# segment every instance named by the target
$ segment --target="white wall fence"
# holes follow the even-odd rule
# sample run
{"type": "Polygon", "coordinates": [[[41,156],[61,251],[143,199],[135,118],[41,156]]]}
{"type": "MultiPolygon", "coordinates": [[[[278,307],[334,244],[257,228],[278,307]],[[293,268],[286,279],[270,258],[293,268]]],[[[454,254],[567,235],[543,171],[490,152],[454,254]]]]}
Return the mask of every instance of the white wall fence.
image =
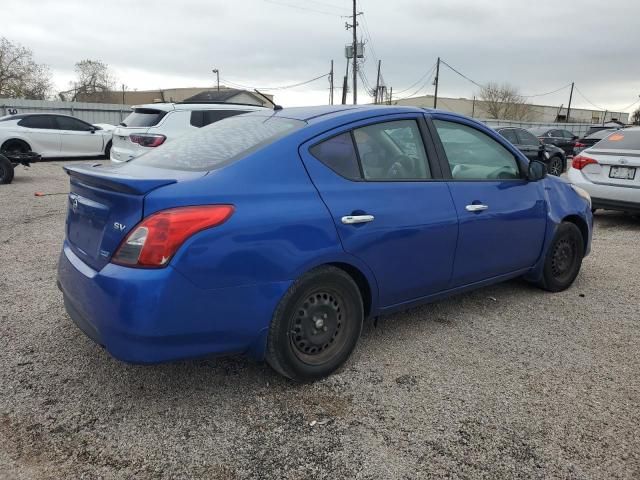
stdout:
{"type": "Polygon", "coordinates": [[[118,125],[131,111],[129,105],[95,103],[73,102],[0,98],[0,116],[24,113],[55,113],[73,116],[93,124],[98,123],[106,123],[114,125],[118,125]]]}
{"type": "Polygon", "coordinates": [[[509,126],[525,128],[526,129],[534,127],[546,127],[567,130],[582,138],[592,125],[589,123],[545,123],[507,120],[487,119],[477,119],[491,127],[504,126],[509,126]]]}

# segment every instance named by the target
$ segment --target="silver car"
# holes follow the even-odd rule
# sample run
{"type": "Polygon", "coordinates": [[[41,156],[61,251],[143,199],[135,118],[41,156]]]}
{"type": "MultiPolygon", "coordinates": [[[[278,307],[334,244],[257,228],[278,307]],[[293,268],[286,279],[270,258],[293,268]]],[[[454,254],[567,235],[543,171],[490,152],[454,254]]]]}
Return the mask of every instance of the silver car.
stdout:
{"type": "Polygon", "coordinates": [[[587,191],[592,196],[592,206],[594,210],[598,208],[625,211],[640,214],[640,127],[633,127],[613,132],[590,148],[584,150],[572,160],[572,164],[568,172],[568,178],[571,183],[587,191]]]}

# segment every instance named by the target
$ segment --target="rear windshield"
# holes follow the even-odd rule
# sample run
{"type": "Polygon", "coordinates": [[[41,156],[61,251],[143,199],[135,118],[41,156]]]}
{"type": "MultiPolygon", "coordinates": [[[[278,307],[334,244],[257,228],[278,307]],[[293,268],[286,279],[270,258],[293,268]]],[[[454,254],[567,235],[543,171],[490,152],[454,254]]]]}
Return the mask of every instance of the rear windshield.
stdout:
{"type": "Polygon", "coordinates": [[[166,112],[160,110],[140,108],[136,108],[132,113],[123,120],[121,124],[127,127],[149,127],[157,125],[161,119],[165,116],[166,112]]]}
{"type": "Polygon", "coordinates": [[[640,130],[620,130],[610,134],[607,138],[600,141],[593,147],[594,149],[631,150],[640,150],[640,130]]]}
{"type": "Polygon", "coordinates": [[[616,130],[612,129],[608,129],[604,130],[600,130],[590,134],[585,137],[585,138],[592,139],[603,139],[609,135],[616,130]]]}
{"type": "Polygon", "coordinates": [[[132,160],[138,164],[162,168],[197,171],[205,171],[219,168],[240,158],[268,144],[305,125],[303,121],[272,116],[242,115],[225,119],[203,128],[196,132],[182,137],[159,148],[132,160]]]}

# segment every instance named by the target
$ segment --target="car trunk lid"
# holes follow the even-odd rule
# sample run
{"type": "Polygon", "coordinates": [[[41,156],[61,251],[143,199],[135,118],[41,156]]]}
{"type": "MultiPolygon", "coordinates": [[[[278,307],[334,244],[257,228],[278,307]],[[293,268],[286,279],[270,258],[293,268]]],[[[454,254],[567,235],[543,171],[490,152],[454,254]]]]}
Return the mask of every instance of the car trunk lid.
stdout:
{"type": "Polygon", "coordinates": [[[70,192],[68,198],[68,210],[66,226],[66,234],[69,245],[80,258],[92,268],[99,270],[107,264],[123,239],[144,216],[144,199],[146,194],[158,188],[178,182],[202,177],[207,172],[188,172],[135,166],[131,163],[118,167],[107,167],[86,165],[68,166],[64,168],[70,177],[70,192]]]}
{"type": "Polygon", "coordinates": [[[581,155],[596,160],[598,164],[588,164],[582,169],[583,173],[588,180],[596,184],[640,188],[640,150],[631,150],[597,149],[598,147],[582,151],[581,155]]]}

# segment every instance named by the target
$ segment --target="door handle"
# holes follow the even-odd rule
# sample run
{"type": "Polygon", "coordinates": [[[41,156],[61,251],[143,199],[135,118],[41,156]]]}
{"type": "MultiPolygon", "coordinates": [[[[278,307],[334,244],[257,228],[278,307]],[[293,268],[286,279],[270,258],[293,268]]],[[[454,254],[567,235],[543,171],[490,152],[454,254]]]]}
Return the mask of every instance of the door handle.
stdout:
{"type": "Polygon", "coordinates": [[[366,223],[373,221],[375,217],[372,215],[350,215],[348,216],[343,216],[341,219],[342,223],[347,225],[351,224],[355,224],[366,223]]]}
{"type": "Polygon", "coordinates": [[[465,206],[465,209],[470,212],[478,212],[486,210],[489,208],[487,205],[479,204],[473,204],[465,206]]]}

